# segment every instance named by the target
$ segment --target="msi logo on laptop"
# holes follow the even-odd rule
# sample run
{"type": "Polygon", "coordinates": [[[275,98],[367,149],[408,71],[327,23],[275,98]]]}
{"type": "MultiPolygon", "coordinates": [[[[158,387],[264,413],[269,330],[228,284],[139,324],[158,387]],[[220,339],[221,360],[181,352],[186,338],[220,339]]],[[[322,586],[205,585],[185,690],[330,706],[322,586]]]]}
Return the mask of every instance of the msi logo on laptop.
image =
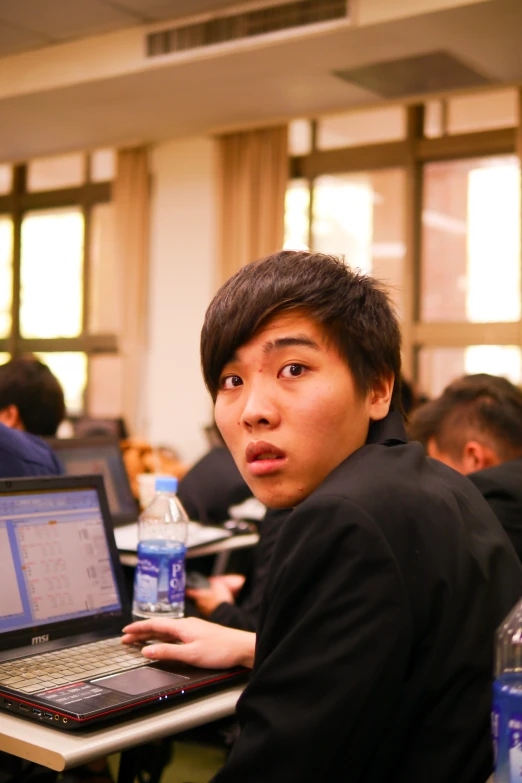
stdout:
{"type": "Polygon", "coordinates": [[[32,638],[31,643],[33,645],[44,643],[49,641],[49,634],[45,634],[45,635],[36,636],[32,638]]]}

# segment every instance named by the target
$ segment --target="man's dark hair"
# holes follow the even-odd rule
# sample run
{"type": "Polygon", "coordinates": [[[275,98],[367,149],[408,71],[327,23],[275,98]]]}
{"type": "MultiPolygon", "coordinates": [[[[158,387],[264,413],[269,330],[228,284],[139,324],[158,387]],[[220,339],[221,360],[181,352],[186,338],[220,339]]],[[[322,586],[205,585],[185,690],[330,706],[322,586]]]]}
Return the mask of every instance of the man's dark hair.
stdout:
{"type": "Polygon", "coordinates": [[[400,393],[400,329],[388,296],[378,280],[351,269],[334,256],[301,251],[281,251],[243,267],[221,287],[208,308],[201,336],[201,357],[204,380],[212,396],[216,398],[220,375],[224,367],[238,349],[252,338],[267,321],[277,314],[290,311],[300,311],[318,323],[345,359],[360,393],[365,394],[377,380],[394,375],[395,381],[391,407],[401,412],[400,393]]]}
{"type": "Polygon", "coordinates": [[[419,441],[424,447],[426,451],[428,443],[438,432],[440,428],[440,423],[443,413],[443,408],[440,398],[428,401],[416,408],[410,415],[407,425],[407,430],[408,436],[411,441],[419,441]]]}
{"type": "Polygon", "coordinates": [[[21,420],[26,431],[30,433],[42,436],[53,436],[65,415],[65,406],[64,395],[61,385],[48,367],[33,356],[16,357],[0,367],[0,410],[12,405],[16,405],[21,420]]]}
{"type": "Polygon", "coordinates": [[[426,445],[429,439],[433,438],[439,450],[457,459],[461,456],[465,444],[470,440],[476,440],[493,448],[502,461],[514,458],[522,453],[522,391],[505,378],[483,373],[461,377],[446,387],[439,398],[418,409],[411,419],[409,430],[410,437],[421,440],[426,445]]]}

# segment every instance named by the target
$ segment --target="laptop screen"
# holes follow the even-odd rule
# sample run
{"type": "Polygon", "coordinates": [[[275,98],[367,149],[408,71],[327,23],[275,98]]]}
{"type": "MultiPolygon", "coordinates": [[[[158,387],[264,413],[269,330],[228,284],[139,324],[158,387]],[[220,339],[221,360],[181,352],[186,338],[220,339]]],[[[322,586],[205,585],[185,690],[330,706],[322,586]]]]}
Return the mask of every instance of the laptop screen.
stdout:
{"type": "Polygon", "coordinates": [[[98,494],[95,488],[86,488],[20,492],[16,493],[3,492],[0,497],[0,629],[1,633],[76,619],[121,609],[120,597],[102,516],[98,494]]]}
{"type": "Polygon", "coordinates": [[[56,452],[68,475],[90,475],[99,474],[103,476],[111,516],[114,523],[136,521],[139,511],[136,500],[133,496],[123,460],[120,446],[117,439],[100,437],[95,437],[90,438],[55,440],[50,441],[52,447],[56,452]]]}

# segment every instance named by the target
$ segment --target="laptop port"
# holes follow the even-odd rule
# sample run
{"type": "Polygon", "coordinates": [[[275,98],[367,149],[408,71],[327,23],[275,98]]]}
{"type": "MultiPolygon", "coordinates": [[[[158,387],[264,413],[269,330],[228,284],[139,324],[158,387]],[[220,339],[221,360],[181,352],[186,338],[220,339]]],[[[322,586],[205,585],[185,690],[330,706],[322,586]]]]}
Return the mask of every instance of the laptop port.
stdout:
{"type": "Polygon", "coordinates": [[[57,721],[59,721],[59,716],[60,715],[56,714],[55,713],[54,718],[57,721]]]}
{"type": "Polygon", "coordinates": [[[42,711],[40,709],[34,708],[33,709],[33,714],[41,717],[42,715],[42,711]]]}
{"type": "Polygon", "coordinates": [[[26,705],[21,703],[19,705],[19,710],[24,712],[28,713],[30,712],[30,708],[26,705]]]}
{"type": "Polygon", "coordinates": [[[8,707],[12,707],[12,701],[9,700],[4,698],[4,706],[8,707]]]}
{"type": "Polygon", "coordinates": [[[52,720],[53,718],[53,714],[49,712],[44,712],[43,715],[46,719],[52,720]]]}
{"type": "Polygon", "coordinates": [[[65,725],[68,721],[68,718],[67,717],[63,717],[62,720],[62,721],[65,725]]]}

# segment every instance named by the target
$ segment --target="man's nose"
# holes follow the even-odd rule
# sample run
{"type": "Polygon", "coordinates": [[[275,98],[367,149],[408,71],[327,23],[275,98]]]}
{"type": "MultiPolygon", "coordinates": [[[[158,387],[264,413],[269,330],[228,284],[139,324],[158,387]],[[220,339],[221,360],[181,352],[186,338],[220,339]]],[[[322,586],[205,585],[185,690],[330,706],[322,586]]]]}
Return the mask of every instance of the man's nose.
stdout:
{"type": "Polygon", "coordinates": [[[241,416],[240,424],[250,431],[257,427],[272,428],[277,425],[280,419],[280,415],[275,401],[269,391],[263,383],[258,382],[251,385],[248,389],[245,404],[241,416]]]}

